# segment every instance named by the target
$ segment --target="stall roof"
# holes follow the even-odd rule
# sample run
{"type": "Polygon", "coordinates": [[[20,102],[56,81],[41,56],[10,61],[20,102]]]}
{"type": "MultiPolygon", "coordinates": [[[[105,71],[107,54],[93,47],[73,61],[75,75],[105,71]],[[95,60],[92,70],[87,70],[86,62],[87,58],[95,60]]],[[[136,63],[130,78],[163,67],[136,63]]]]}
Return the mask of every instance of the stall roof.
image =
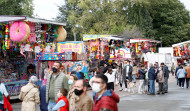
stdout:
{"type": "Polygon", "coordinates": [[[180,46],[181,45],[185,44],[190,43],[190,39],[189,41],[181,42],[182,43],[173,44],[172,47],[180,46]]]}
{"type": "Polygon", "coordinates": [[[59,25],[66,26],[66,23],[61,23],[49,20],[41,19],[37,18],[33,18],[25,16],[21,16],[11,15],[1,15],[0,18],[0,23],[4,22],[15,21],[20,21],[25,20],[23,21],[28,21],[36,23],[46,24],[50,24],[59,25]]]}
{"type": "Polygon", "coordinates": [[[145,39],[141,38],[142,39],[130,39],[130,43],[142,42],[147,41],[152,42],[161,43],[161,41],[153,40],[149,39],[145,39]]]}
{"type": "Polygon", "coordinates": [[[94,39],[104,38],[118,40],[122,40],[125,38],[115,35],[94,35],[86,34],[84,35],[83,36],[83,41],[86,41],[94,39]]]}

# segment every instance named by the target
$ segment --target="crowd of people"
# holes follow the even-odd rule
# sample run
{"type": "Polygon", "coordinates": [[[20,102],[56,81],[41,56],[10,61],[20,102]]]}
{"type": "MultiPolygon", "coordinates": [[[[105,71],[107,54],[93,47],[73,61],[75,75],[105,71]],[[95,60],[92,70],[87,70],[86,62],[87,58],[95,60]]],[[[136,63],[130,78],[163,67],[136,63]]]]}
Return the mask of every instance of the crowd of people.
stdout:
{"type": "Polygon", "coordinates": [[[169,71],[168,67],[163,63],[160,64],[160,67],[157,61],[155,64],[149,64],[149,69],[147,69],[146,70],[145,65],[141,64],[132,63],[129,61],[125,61],[125,63],[124,64],[120,63],[113,63],[108,65],[108,63],[104,63],[104,65],[102,73],[107,76],[108,80],[108,87],[106,88],[114,90],[114,83],[117,84],[117,80],[120,82],[118,83],[120,87],[119,90],[122,91],[123,91],[123,86],[122,88],[123,82],[125,86],[124,91],[129,91],[130,93],[131,88],[138,86],[138,93],[141,94],[148,92],[147,94],[150,95],[155,95],[155,83],[156,81],[159,85],[159,89],[157,93],[158,94],[162,93],[163,94],[168,92],[168,87],[169,71]],[[136,84],[136,80],[138,76],[138,85],[136,84]]]}
{"type": "Polygon", "coordinates": [[[109,74],[108,77],[106,75],[97,72],[91,80],[90,83],[93,93],[93,97],[90,97],[87,93],[88,84],[87,83],[84,79],[79,79],[77,75],[78,74],[71,74],[70,76],[66,76],[61,69],[61,65],[63,65],[59,62],[55,62],[52,69],[52,73],[49,74],[46,85],[42,86],[39,92],[35,84],[37,81],[37,77],[35,76],[31,76],[28,84],[24,86],[21,88],[21,92],[18,98],[22,101],[21,110],[22,111],[35,111],[36,107],[35,105],[36,103],[40,105],[40,107],[41,111],[108,111],[116,111],[118,110],[117,105],[120,99],[118,95],[112,90],[110,89],[114,88],[114,77],[110,76],[112,71],[111,72],[112,68],[108,69],[106,73],[109,74]]]}
{"type": "MultiPolygon", "coordinates": [[[[93,77],[90,79],[89,84],[92,88],[93,98],[87,94],[88,84],[85,80],[80,78],[76,73],[72,73],[69,76],[64,74],[61,68],[61,63],[56,61],[53,65],[51,72],[48,76],[46,85],[41,86],[39,90],[35,85],[38,80],[36,76],[32,75],[29,80],[29,83],[21,88],[21,92],[20,93],[19,98],[22,102],[21,111],[36,111],[36,105],[34,104],[39,104],[41,111],[118,111],[117,104],[120,100],[119,96],[114,92],[114,90],[118,84],[119,88],[119,91],[123,91],[123,82],[124,84],[124,91],[130,92],[131,89],[138,86],[138,93],[141,94],[145,94],[145,93],[149,95],[162,94],[168,93],[168,81],[170,72],[168,68],[164,63],[158,64],[158,61],[154,64],[149,64],[149,69],[147,69],[145,65],[133,63],[129,61],[125,61],[124,63],[118,62],[114,62],[110,63],[105,61],[101,63],[100,69],[93,70],[93,77]],[[158,90],[159,91],[155,92],[155,84],[158,83],[158,90]]],[[[189,88],[190,70],[190,63],[185,66],[179,64],[175,69],[172,65],[171,72],[175,73],[177,84],[180,88],[184,88],[185,80],[186,82],[186,88],[189,88]]],[[[7,90],[2,82],[0,85],[0,109],[3,111],[4,109],[5,100],[1,99],[1,95],[8,97],[7,90]]]]}

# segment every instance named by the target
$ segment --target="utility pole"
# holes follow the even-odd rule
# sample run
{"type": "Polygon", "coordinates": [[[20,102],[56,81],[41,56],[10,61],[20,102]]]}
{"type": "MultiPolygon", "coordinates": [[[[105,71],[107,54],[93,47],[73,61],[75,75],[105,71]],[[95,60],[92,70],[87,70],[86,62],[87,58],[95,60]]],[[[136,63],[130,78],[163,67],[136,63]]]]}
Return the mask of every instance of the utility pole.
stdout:
{"type": "Polygon", "coordinates": [[[76,41],[76,34],[74,30],[74,41],[76,41]]]}

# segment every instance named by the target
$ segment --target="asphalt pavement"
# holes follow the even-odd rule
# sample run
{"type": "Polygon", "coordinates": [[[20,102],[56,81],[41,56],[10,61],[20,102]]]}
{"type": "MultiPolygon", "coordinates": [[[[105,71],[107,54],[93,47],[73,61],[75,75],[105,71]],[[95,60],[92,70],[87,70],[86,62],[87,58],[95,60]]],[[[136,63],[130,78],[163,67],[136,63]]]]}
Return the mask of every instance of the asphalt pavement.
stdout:
{"type": "MultiPolygon", "coordinates": [[[[138,81],[137,83],[137,87],[134,88],[135,92],[136,93],[121,91],[119,91],[119,87],[117,86],[115,87],[115,91],[120,97],[120,103],[118,103],[118,110],[121,111],[189,111],[190,109],[190,95],[189,97],[190,89],[183,88],[185,89],[181,89],[176,85],[176,81],[174,77],[175,76],[171,76],[169,80],[169,92],[163,95],[154,95],[138,94],[137,91],[138,85],[138,81]]],[[[14,103],[12,104],[14,111],[20,111],[20,108],[21,104],[19,101],[18,103],[14,103]]],[[[89,96],[92,96],[92,91],[90,90],[87,92],[89,96]]],[[[40,111],[38,104],[37,106],[37,111],[40,111]]],[[[155,89],[158,90],[158,88],[155,89]]]]}
{"type": "MultiPolygon", "coordinates": [[[[190,109],[190,98],[189,93],[190,95],[190,89],[185,89],[187,88],[182,89],[177,86],[176,83],[174,76],[171,76],[169,80],[169,92],[163,95],[152,95],[140,94],[136,94],[120,98],[120,102],[118,105],[118,107],[119,111],[189,111],[190,109]]],[[[158,89],[157,87],[156,89],[158,89]]]]}

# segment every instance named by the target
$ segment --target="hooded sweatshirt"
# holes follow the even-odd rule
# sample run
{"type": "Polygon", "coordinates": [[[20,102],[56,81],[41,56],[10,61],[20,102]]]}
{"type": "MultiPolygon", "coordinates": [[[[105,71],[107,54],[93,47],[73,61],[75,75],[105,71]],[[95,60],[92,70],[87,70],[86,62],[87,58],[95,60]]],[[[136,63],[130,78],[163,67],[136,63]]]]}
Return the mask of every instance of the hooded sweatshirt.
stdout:
{"type": "Polygon", "coordinates": [[[119,103],[120,99],[118,95],[112,90],[108,90],[104,93],[102,93],[104,94],[98,97],[98,96],[96,93],[93,98],[94,100],[93,108],[92,111],[100,111],[102,109],[108,109],[114,111],[118,111],[117,103],[119,103]]]}

